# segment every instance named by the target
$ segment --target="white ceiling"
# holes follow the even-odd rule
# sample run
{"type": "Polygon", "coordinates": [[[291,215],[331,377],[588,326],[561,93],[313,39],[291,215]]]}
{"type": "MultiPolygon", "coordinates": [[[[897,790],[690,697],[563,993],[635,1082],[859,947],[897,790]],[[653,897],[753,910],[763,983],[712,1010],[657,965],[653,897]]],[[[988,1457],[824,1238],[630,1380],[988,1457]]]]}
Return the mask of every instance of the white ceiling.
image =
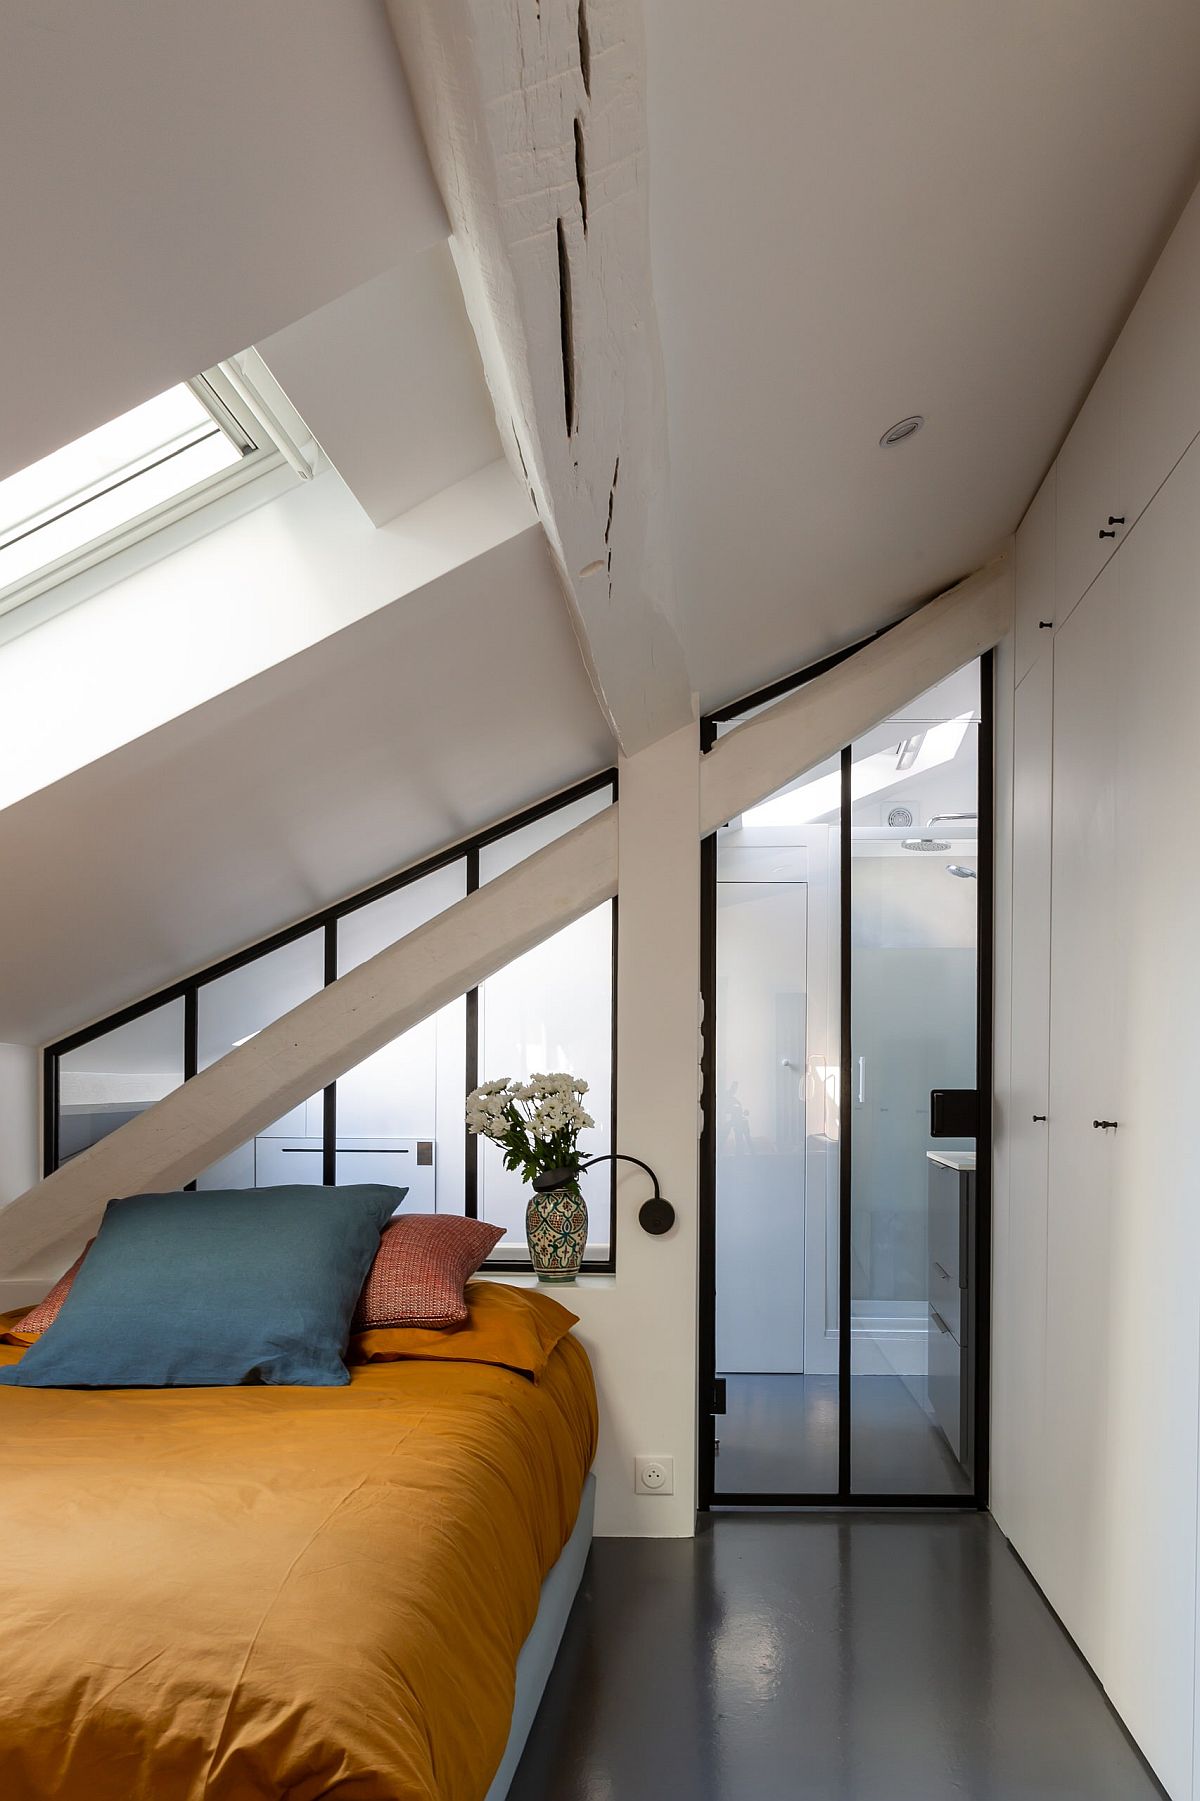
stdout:
{"type": "Polygon", "coordinates": [[[9,947],[0,984],[0,1041],[44,1042],[239,948],[613,761],[613,744],[583,669],[543,535],[535,526],[424,587],[0,812],[0,944],[9,947]]]}
{"type": "Polygon", "coordinates": [[[0,411],[0,477],[165,388],[233,354],[443,238],[447,228],[381,0],[72,0],[4,0],[0,13],[0,241],[4,248],[0,327],[4,403],[0,411]]]}
{"type": "Polygon", "coordinates": [[[676,586],[694,685],[708,704],[727,699],[862,636],[980,564],[1020,518],[1194,181],[1200,146],[1200,9],[1193,0],[1052,0],[740,0],[647,0],[652,250],[657,307],[666,360],[676,586]],[[878,448],[882,431],[912,412],[927,416],[924,432],[890,452],[878,448]]]}

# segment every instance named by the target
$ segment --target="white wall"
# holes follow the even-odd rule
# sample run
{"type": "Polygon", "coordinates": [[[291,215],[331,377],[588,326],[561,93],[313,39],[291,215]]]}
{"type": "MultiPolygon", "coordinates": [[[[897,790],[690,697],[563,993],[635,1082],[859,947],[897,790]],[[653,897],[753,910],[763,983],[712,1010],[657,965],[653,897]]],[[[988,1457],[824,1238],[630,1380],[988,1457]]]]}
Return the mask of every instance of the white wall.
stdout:
{"type": "Polygon", "coordinates": [[[28,1188],[36,1178],[38,1162],[38,1052],[31,1047],[0,1043],[0,1207],[6,1204],[28,1188]]]}
{"type": "Polygon", "coordinates": [[[603,1536],[687,1536],[695,1529],[697,1388],[696,1287],[699,1108],[699,749],[697,728],[690,726],[620,764],[619,825],[618,1146],[650,1163],[677,1212],[676,1224],[666,1237],[648,1237],[637,1224],[637,1211],[648,1194],[647,1180],[637,1169],[621,1176],[618,1189],[617,1275],[591,1278],[558,1295],[582,1320],[578,1330],[594,1362],[601,1404],[596,1530],[603,1536]],[[634,1496],[632,1459],[641,1452],[674,1458],[674,1495],[634,1496]]]}
{"type": "MultiPolygon", "coordinates": [[[[0,1042],[0,1209],[31,1186],[39,1173],[39,1057],[36,1048],[0,1042]]],[[[38,1281],[11,1284],[0,1279],[0,1311],[36,1302],[45,1285],[38,1281]]]]}

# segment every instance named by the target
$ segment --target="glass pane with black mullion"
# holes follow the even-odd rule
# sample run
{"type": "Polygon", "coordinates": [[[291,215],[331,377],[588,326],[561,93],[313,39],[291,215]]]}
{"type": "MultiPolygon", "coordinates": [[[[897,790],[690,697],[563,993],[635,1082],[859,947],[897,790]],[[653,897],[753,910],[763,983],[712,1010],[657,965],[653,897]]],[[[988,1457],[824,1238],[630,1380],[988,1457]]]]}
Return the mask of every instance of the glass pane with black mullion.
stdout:
{"type": "Polygon", "coordinates": [[[57,1156],[59,1166],[111,1133],[181,1085],[185,1078],[185,997],[181,994],[63,1052],[58,1059],[57,1156]]]}
{"type": "Polygon", "coordinates": [[[847,1241],[851,1493],[855,1495],[973,1498],[974,1292],[970,1268],[973,1251],[975,1138],[970,1114],[959,1116],[957,1135],[935,1135],[930,1093],[945,1090],[971,1098],[977,1085],[980,684],[974,662],[899,710],[852,745],[848,907],[850,1025],[845,1114],[851,1169],[847,1241]]]}
{"type": "Polygon", "coordinates": [[[840,880],[842,771],[836,755],[723,827],[716,835],[715,986],[716,1050],[713,1076],[715,1367],[726,1410],[715,1418],[714,1498],[803,1495],[837,1499],[845,1458],[839,1385],[840,999],[840,880]]]}
{"type": "MultiPolygon", "coordinates": [[[[326,930],[321,926],[197,985],[197,1069],[202,1071],[321,990],[326,978],[326,930]]],[[[324,1178],[324,1096],[319,1093],[301,1102],[199,1174],[197,1185],[201,1190],[289,1185],[320,1185],[324,1178]]]]}
{"type": "MultiPolygon", "coordinates": [[[[467,1002],[460,997],[401,1033],[337,1079],[334,1176],[339,1183],[378,1182],[406,1190],[403,1208],[408,1213],[463,1212],[465,1204],[463,1091],[467,1002]]],[[[401,941],[462,899],[467,891],[467,858],[457,858],[343,915],[338,922],[336,973],[339,978],[401,941]]]]}
{"type": "MultiPolygon", "coordinates": [[[[526,1080],[538,1073],[565,1072],[590,1084],[582,1100],[595,1124],[581,1132],[578,1148],[584,1158],[608,1157],[613,1147],[614,967],[615,906],[608,901],[489,976],[478,991],[478,1074],[486,1080],[507,1076],[526,1080]]],[[[505,1170],[500,1148],[488,1140],[478,1144],[477,1192],[480,1216],[506,1228],[494,1262],[527,1261],[525,1218],[528,1191],[520,1171],[505,1170]]],[[[480,849],[479,878],[483,885],[611,804],[611,790],[605,786],[480,849]]],[[[589,1213],[585,1266],[613,1268],[613,1164],[605,1161],[584,1172],[580,1187],[589,1213]]]]}

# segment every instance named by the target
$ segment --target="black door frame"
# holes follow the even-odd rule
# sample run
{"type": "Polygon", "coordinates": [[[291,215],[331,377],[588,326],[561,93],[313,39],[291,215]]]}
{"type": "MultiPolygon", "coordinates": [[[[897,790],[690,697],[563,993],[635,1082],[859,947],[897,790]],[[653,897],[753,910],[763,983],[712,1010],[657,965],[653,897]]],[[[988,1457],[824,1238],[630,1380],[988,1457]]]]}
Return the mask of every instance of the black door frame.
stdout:
{"type": "MultiPolygon", "coordinates": [[[[851,1463],[851,1279],[852,1135],[846,1130],[839,1135],[839,1450],[837,1491],[723,1494],[715,1488],[714,1423],[723,1407],[716,1370],[716,924],[717,878],[716,834],[709,835],[701,845],[701,986],[703,1015],[702,1070],[703,1127],[701,1143],[699,1239],[699,1507],[704,1512],[715,1506],[809,1508],[985,1510],[988,1506],[990,1473],[990,1372],[995,809],[994,784],[995,676],[993,651],[980,657],[980,715],[978,772],[978,826],[976,1064],[978,1100],[974,1236],[975,1428],[974,1487],[971,1494],[854,1493],[851,1463]]],[[[840,878],[840,955],[841,1093],[851,1089],[851,1010],[850,857],[852,745],[841,751],[840,878]]],[[[706,754],[717,741],[717,727],[796,689],[856,653],[860,643],[702,719],[701,748],[706,754]]]]}

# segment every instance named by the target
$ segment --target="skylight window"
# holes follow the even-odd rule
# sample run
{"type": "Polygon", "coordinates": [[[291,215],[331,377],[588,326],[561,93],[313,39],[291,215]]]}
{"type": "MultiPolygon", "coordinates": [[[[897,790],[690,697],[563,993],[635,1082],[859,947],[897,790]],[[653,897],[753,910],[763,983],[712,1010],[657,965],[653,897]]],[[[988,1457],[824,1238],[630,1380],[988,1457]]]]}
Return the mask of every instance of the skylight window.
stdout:
{"type": "Polygon", "coordinates": [[[234,364],[177,385],[0,482],[0,614],[202,505],[226,489],[287,459],[300,474],[310,474],[268,406],[255,410],[252,389],[234,364]]]}

